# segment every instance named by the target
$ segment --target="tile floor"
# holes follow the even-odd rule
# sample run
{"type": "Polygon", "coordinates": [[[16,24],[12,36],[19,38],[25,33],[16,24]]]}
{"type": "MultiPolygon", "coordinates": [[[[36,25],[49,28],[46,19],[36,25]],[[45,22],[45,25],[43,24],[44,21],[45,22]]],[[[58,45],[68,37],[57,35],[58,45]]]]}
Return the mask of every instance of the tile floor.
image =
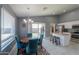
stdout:
{"type": "MultiPolygon", "coordinates": [[[[69,46],[63,46],[65,47],[61,46],[57,46],[51,43],[49,39],[50,38],[45,38],[43,41],[43,46],[50,55],[79,55],[79,43],[72,42],[71,41],[69,46]]],[[[9,54],[10,55],[16,55],[16,52],[17,50],[15,45],[9,54]]],[[[46,54],[44,55],[48,55],[43,52],[41,55],[46,54]]]]}
{"type": "Polygon", "coordinates": [[[49,39],[44,39],[43,42],[43,47],[47,50],[50,55],[79,55],[79,43],[71,42],[70,41],[70,45],[68,46],[66,46],[62,47],[64,46],[57,46],[51,43],[49,39]]]}

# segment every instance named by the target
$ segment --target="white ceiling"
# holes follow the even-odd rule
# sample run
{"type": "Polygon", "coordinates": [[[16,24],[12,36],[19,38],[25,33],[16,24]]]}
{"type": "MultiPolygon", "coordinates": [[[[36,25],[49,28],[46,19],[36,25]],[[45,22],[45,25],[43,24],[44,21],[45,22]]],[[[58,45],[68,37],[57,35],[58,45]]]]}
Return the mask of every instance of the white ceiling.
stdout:
{"type": "Polygon", "coordinates": [[[53,15],[58,15],[72,10],[76,8],[79,8],[79,5],[75,4],[77,5],[73,4],[72,5],[70,4],[11,4],[10,6],[13,10],[15,12],[16,16],[20,17],[33,16],[40,16],[53,15]],[[29,9],[29,10],[28,11],[28,9],[29,9]]]}

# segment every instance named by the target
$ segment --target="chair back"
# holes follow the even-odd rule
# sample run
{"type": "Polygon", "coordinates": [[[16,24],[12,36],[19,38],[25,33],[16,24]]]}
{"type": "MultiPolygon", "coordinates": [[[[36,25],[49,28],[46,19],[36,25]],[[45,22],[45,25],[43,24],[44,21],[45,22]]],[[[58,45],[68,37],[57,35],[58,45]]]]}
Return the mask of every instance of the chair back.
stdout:
{"type": "Polygon", "coordinates": [[[42,43],[43,38],[43,34],[41,34],[40,37],[38,44],[41,45],[42,43]]]}
{"type": "Polygon", "coordinates": [[[20,48],[20,40],[18,36],[15,37],[16,40],[17,48],[20,48]]]}
{"type": "Polygon", "coordinates": [[[40,38],[43,39],[43,36],[45,35],[41,34],[40,38]]]}
{"type": "Polygon", "coordinates": [[[38,43],[38,39],[32,39],[34,40],[29,40],[29,52],[32,53],[36,53],[37,51],[38,43]]]}
{"type": "Polygon", "coordinates": [[[27,43],[23,43],[21,42],[19,37],[14,37],[16,38],[17,48],[27,48],[25,47],[29,44],[27,43]]]}
{"type": "Polygon", "coordinates": [[[27,37],[32,37],[32,33],[27,33],[27,37]]]}

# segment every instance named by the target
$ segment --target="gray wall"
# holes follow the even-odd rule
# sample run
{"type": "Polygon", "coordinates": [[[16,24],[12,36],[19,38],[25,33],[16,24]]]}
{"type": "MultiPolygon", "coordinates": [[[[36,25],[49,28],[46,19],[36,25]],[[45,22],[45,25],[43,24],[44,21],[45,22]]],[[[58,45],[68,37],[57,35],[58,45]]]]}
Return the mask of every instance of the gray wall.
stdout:
{"type": "MultiPolygon", "coordinates": [[[[39,22],[47,24],[46,25],[46,36],[49,36],[50,32],[50,23],[56,23],[57,21],[56,22],[56,17],[54,16],[39,16],[41,17],[37,16],[39,17],[31,17],[32,20],[34,20],[34,22],[39,22]]],[[[19,25],[19,29],[18,27],[19,32],[17,32],[21,35],[23,34],[19,33],[22,31],[22,26],[20,26],[22,23],[22,19],[24,18],[20,18],[18,19],[19,21],[18,20],[19,25]]],[[[27,19],[27,18],[26,17],[26,19],[27,19]]],[[[25,34],[25,31],[24,32],[25,34]]]]}
{"type": "Polygon", "coordinates": [[[59,24],[60,23],[66,22],[79,20],[79,8],[77,9],[76,9],[72,11],[61,15],[59,20],[59,24]]]}

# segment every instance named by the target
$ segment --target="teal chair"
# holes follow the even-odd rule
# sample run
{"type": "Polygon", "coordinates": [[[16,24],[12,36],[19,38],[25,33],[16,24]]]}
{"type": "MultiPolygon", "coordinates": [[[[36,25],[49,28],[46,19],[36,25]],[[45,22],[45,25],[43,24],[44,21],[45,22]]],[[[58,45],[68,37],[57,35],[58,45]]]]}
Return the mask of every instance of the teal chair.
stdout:
{"type": "Polygon", "coordinates": [[[27,33],[27,37],[32,37],[32,33],[27,33]]]}
{"type": "Polygon", "coordinates": [[[16,36],[15,39],[16,39],[16,43],[17,51],[17,55],[19,55],[19,49],[23,48],[22,47],[20,43],[20,40],[18,36],[16,36]]]}
{"type": "Polygon", "coordinates": [[[16,41],[16,44],[18,49],[21,48],[22,48],[22,46],[20,42],[20,37],[18,36],[15,37],[16,41]]]}
{"type": "Polygon", "coordinates": [[[38,39],[32,39],[34,40],[29,40],[29,49],[28,47],[29,53],[30,55],[35,54],[37,55],[37,51],[38,45],[38,39]]]}
{"type": "Polygon", "coordinates": [[[45,35],[41,34],[39,40],[38,41],[38,45],[40,45],[42,49],[42,45],[43,36],[45,35]]]}
{"type": "Polygon", "coordinates": [[[20,42],[20,37],[16,36],[15,39],[16,39],[17,49],[17,53],[19,56],[19,50],[24,50],[23,54],[27,54],[26,48],[28,47],[28,43],[24,43],[20,42]]]}

